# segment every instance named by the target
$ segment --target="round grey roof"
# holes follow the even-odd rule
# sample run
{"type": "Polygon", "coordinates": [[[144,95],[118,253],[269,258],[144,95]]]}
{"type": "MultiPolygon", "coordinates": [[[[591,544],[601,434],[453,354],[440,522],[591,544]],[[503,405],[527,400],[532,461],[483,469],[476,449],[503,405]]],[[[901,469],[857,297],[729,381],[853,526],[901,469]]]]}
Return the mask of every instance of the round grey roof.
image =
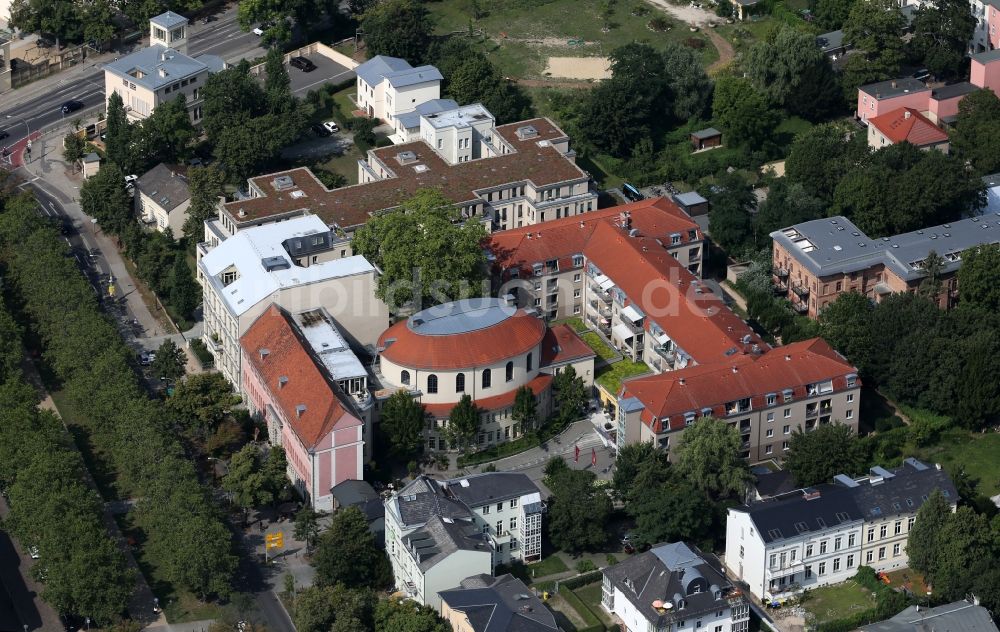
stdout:
{"type": "Polygon", "coordinates": [[[517,311],[516,306],[507,304],[502,298],[482,298],[480,299],[467,299],[446,303],[423,310],[410,317],[407,322],[407,327],[416,334],[430,336],[440,336],[461,334],[488,328],[500,324],[514,315],[517,311]]]}

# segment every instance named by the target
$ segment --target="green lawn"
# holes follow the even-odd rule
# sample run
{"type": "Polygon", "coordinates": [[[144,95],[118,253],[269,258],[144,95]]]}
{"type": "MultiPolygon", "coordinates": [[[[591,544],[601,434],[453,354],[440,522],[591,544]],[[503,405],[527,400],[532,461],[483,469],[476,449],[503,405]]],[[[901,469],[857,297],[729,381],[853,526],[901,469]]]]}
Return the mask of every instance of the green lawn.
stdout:
{"type": "Polygon", "coordinates": [[[586,332],[587,328],[582,319],[575,317],[567,317],[562,319],[556,320],[551,323],[553,326],[563,324],[569,325],[575,332],[586,332]]]}
{"type": "Polygon", "coordinates": [[[968,432],[958,429],[943,434],[937,445],[915,449],[915,456],[927,463],[939,463],[949,472],[956,472],[962,468],[973,478],[979,480],[979,491],[988,497],[1000,493],[1000,452],[1000,434],[993,432],[984,434],[968,432]]]}
{"type": "Polygon", "coordinates": [[[623,359],[623,360],[603,368],[597,372],[597,382],[610,393],[617,393],[621,387],[622,381],[628,378],[651,372],[651,369],[644,363],[623,359]]]}
{"type": "Polygon", "coordinates": [[[871,592],[855,583],[852,579],[843,583],[831,586],[826,586],[809,591],[808,596],[804,601],[803,607],[815,616],[815,623],[823,623],[846,617],[868,609],[875,605],[875,601],[871,596],[871,592]]]}
{"type": "Polygon", "coordinates": [[[539,578],[559,573],[568,571],[569,569],[561,558],[557,555],[551,555],[538,562],[528,566],[532,577],[539,578]]]}
{"type": "Polygon", "coordinates": [[[605,21],[600,14],[601,0],[555,0],[527,5],[521,0],[495,0],[489,3],[478,0],[443,0],[426,5],[435,21],[437,34],[466,34],[471,28],[479,30],[484,37],[483,49],[506,76],[542,78],[548,56],[605,56],[616,47],[635,41],[647,43],[656,47],[693,40],[701,41],[698,52],[703,64],[707,66],[718,58],[717,51],[702,33],[693,33],[672,18],[641,0],[631,0],[613,3],[613,13],[607,21],[608,30],[604,33],[605,21]],[[664,17],[672,23],[670,30],[660,33],[651,31],[647,26],[652,17],[664,17]],[[480,13],[477,20],[473,10],[473,4],[478,4],[480,13]]]}
{"type": "Polygon", "coordinates": [[[599,358],[609,362],[621,355],[612,348],[596,333],[591,331],[587,331],[581,335],[581,339],[596,353],[599,358]]]}
{"type": "Polygon", "coordinates": [[[576,595],[604,624],[609,626],[614,624],[601,606],[602,592],[602,582],[599,581],[573,590],[576,595]]]}

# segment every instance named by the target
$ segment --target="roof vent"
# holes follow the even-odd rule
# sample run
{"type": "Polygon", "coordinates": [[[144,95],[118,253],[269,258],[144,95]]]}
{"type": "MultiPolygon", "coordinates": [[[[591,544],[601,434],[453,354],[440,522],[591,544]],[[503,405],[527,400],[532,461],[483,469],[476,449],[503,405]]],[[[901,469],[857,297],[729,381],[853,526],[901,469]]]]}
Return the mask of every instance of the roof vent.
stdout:
{"type": "Polygon", "coordinates": [[[279,191],[287,189],[293,187],[294,183],[290,175],[282,175],[274,178],[272,184],[275,189],[279,191]]]}
{"type": "Polygon", "coordinates": [[[905,110],[907,111],[904,111],[904,119],[908,119],[911,118],[911,113],[909,110],[905,110]]]}
{"type": "Polygon", "coordinates": [[[286,376],[280,376],[278,380],[278,382],[279,388],[283,388],[285,384],[289,383],[288,382],[288,377],[286,376]]]}
{"type": "Polygon", "coordinates": [[[268,349],[266,348],[261,348],[259,351],[260,357],[262,360],[266,358],[269,354],[270,353],[268,349]]]}
{"type": "Polygon", "coordinates": [[[416,161],[417,157],[414,151],[407,150],[398,153],[396,157],[398,163],[403,165],[411,163],[416,161]]]}
{"type": "Polygon", "coordinates": [[[803,498],[807,501],[813,500],[817,499],[821,497],[821,491],[815,488],[810,487],[803,489],[803,498]]]}
{"type": "Polygon", "coordinates": [[[428,171],[428,167],[426,165],[422,164],[414,165],[414,169],[416,173],[423,173],[428,171]]]}
{"type": "Polygon", "coordinates": [[[686,378],[682,377],[680,378],[679,379],[679,384],[681,385],[685,385],[685,379],[686,378]]]}
{"type": "Polygon", "coordinates": [[[786,361],[790,361],[791,360],[791,356],[789,355],[785,355],[785,359],[786,361]]]}
{"type": "Polygon", "coordinates": [[[299,404],[297,405],[296,406],[296,414],[298,418],[301,418],[302,416],[306,411],[307,406],[303,404],[299,404]]]}
{"type": "Polygon", "coordinates": [[[524,140],[534,138],[538,136],[538,131],[533,125],[527,125],[517,128],[516,133],[517,137],[521,140],[524,140]]]}
{"type": "Polygon", "coordinates": [[[732,371],[735,375],[735,373],[738,373],[738,367],[734,366],[732,367],[732,371]]]}
{"type": "Polygon", "coordinates": [[[240,208],[237,213],[237,214],[239,218],[243,218],[246,217],[246,212],[244,209],[240,208]]]}

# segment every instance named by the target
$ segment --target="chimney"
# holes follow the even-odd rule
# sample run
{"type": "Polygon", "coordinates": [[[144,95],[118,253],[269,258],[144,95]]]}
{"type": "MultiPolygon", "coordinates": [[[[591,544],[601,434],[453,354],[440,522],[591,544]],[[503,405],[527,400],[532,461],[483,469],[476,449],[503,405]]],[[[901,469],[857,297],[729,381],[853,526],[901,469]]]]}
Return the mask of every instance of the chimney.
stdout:
{"type": "Polygon", "coordinates": [[[266,348],[261,348],[259,351],[260,356],[261,360],[264,360],[269,354],[269,350],[266,348]]]}
{"type": "Polygon", "coordinates": [[[911,118],[911,113],[909,110],[905,110],[904,113],[904,119],[908,119],[911,118]]]}
{"type": "Polygon", "coordinates": [[[298,404],[296,407],[296,412],[297,418],[301,418],[304,413],[306,410],[306,405],[302,404],[298,404]]]}
{"type": "Polygon", "coordinates": [[[288,381],[288,377],[286,376],[280,376],[278,380],[279,389],[280,388],[284,388],[283,387],[288,381]]]}
{"type": "Polygon", "coordinates": [[[821,493],[818,489],[810,487],[803,489],[803,498],[808,501],[817,499],[821,497],[821,493]]]}

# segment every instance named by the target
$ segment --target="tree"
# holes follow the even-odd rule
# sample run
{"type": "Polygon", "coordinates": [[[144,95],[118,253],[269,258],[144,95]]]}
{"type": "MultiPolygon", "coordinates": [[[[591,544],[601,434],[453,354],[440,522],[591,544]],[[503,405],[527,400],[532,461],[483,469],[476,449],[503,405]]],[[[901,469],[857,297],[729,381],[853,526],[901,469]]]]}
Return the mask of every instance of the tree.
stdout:
{"type": "Polygon", "coordinates": [[[207,80],[202,93],[203,99],[204,129],[210,140],[216,142],[227,129],[244,125],[250,119],[263,113],[266,109],[266,96],[259,82],[249,74],[249,65],[245,60],[235,66],[213,74],[207,80]]]}
{"type": "Polygon", "coordinates": [[[319,524],[319,520],[326,516],[325,512],[317,512],[312,507],[307,505],[300,510],[295,516],[294,521],[294,529],[293,534],[295,539],[305,541],[308,549],[312,549],[316,544],[321,533],[321,529],[319,524]]]}
{"type": "Polygon", "coordinates": [[[648,101],[642,98],[633,98],[634,94],[626,89],[625,83],[612,78],[603,81],[591,90],[585,100],[579,122],[579,128],[584,138],[599,149],[617,157],[626,156],[639,139],[648,136],[650,132],[650,121],[652,114],[648,101]]]}
{"type": "Polygon", "coordinates": [[[962,266],[958,269],[957,278],[961,305],[979,308],[994,313],[1000,312],[1000,245],[994,244],[985,244],[962,252],[962,266]]]}
{"type": "Polygon", "coordinates": [[[445,433],[450,444],[464,449],[471,444],[475,444],[479,428],[481,411],[476,405],[469,394],[464,394],[456,405],[451,410],[445,433]]]}
{"type": "Polygon", "coordinates": [[[183,230],[184,237],[193,248],[203,238],[204,222],[216,216],[218,200],[223,192],[223,186],[225,182],[224,173],[213,165],[203,167],[196,166],[189,169],[187,177],[190,197],[190,201],[183,230]]]}
{"type": "Polygon", "coordinates": [[[818,424],[812,431],[807,432],[797,429],[792,435],[789,441],[789,449],[785,456],[785,468],[790,471],[799,487],[806,487],[831,482],[836,474],[844,473],[854,475],[864,470],[866,464],[864,456],[859,449],[859,445],[850,426],[839,423],[818,424]]]}
{"type": "Polygon", "coordinates": [[[950,504],[944,497],[940,490],[935,489],[921,506],[917,513],[915,521],[909,533],[906,548],[910,567],[925,574],[931,574],[938,566],[938,561],[941,556],[943,547],[947,545],[942,539],[945,526],[952,517],[952,512],[950,504]]]}
{"type": "Polygon", "coordinates": [[[84,140],[78,133],[72,132],[65,135],[63,143],[64,147],[63,152],[63,157],[66,162],[75,163],[83,158],[85,154],[86,145],[84,140]]]}
{"type": "Polygon", "coordinates": [[[547,524],[549,532],[549,538],[556,548],[571,553],[596,549],[603,545],[607,538],[605,527],[611,511],[611,500],[604,491],[595,486],[596,476],[594,472],[587,470],[576,470],[567,468],[551,477],[550,486],[553,495],[548,502],[547,524]]]}
{"type": "Polygon", "coordinates": [[[374,632],[450,632],[451,628],[437,613],[433,608],[407,600],[396,598],[380,599],[375,606],[374,619],[374,632]]]}
{"type": "Polygon", "coordinates": [[[828,203],[832,198],[835,187],[845,173],[851,169],[869,153],[865,135],[855,133],[847,126],[837,123],[826,123],[814,127],[798,135],[792,144],[785,165],[785,178],[802,185],[807,192],[828,203]]]}
{"type": "Polygon", "coordinates": [[[680,540],[705,540],[715,521],[716,508],[699,491],[689,484],[683,483],[666,483],[634,489],[626,505],[626,512],[637,522],[631,533],[633,544],[640,547],[651,546],[660,542],[672,542],[680,540]]]}
{"type": "Polygon", "coordinates": [[[557,408],[557,415],[561,422],[566,423],[579,419],[587,405],[588,397],[587,389],[582,378],[577,375],[573,366],[569,365],[554,376],[553,383],[554,397],[557,408]]]}
{"type": "Polygon", "coordinates": [[[759,92],[749,80],[743,78],[724,75],[716,81],[712,105],[712,110],[714,118],[727,135],[729,144],[734,145],[746,145],[757,147],[765,143],[770,137],[779,120],[777,113],[772,110],[764,96],[759,92]]]}
{"type": "Polygon", "coordinates": [[[386,554],[377,547],[374,538],[362,513],[358,508],[353,506],[340,509],[334,514],[329,527],[319,538],[313,560],[318,584],[324,586],[342,584],[349,588],[369,588],[382,589],[391,582],[391,572],[386,554]]]}
{"type": "Polygon", "coordinates": [[[81,188],[80,203],[85,214],[97,220],[101,227],[112,234],[120,234],[128,224],[135,224],[131,208],[131,200],[125,189],[123,173],[116,163],[106,164],[96,175],[85,180],[81,188]]]}
{"type": "Polygon", "coordinates": [[[919,6],[911,26],[913,35],[909,43],[912,53],[923,61],[924,66],[937,78],[942,79],[960,77],[966,70],[965,56],[977,22],[964,0],[935,0],[935,2],[919,6]]]}
{"type": "Polygon", "coordinates": [[[498,123],[507,123],[525,119],[530,115],[531,109],[530,99],[515,84],[507,81],[499,70],[480,52],[476,51],[462,62],[449,77],[448,94],[459,103],[471,103],[480,102],[493,114],[498,123]]]}
{"type": "Polygon", "coordinates": [[[754,233],[762,238],[777,230],[800,223],[825,217],[826,204],[822,199],[810,193],[803,184],[791,181],[787,178],[776,178],[769,184],[767,198],[762,201],[755,217],[754,233]]]}
{"type": "Polygon", "coordinates": [[[400,390],[392,394],[383,405],[381,413],[381,428],[389,440],[394,454],[400,458],[407,459],[420,453],[423,445],[423,432],[426,416],[423,405],[418,402],[406,391],[400,390]]]}
{"type": "Polygon", "coordinates": [[[839,106],[839,91],[832,68],[819,48],[815,44],[815,36],[790,27],[781,27],[750,48],[743,63],[749,79],[759,91],[767,97],[773,106],[786,108],[789,112],[813,119],[819,118],[839,106]]]}
{"type": "Polygon", "coordinates": [[[619,499],[625,499],[633,488],[637,478],[644,469],[651,467],[661,472],[664,479],[668,476],[669,460],[665,451],[659,449],[653,442],[639,442],[625,445],[619,449],[615,462],[615,469],[612,481],[612,486],[619,499]]]}
{"type": "Polygon", "coordinates": [[[175,388],[174,394],[167,402],[167,409],[174,415],[181,426],[190,431],[195,431],[203,435],[210,433],[223,421],[233,408],[243,400],[233,392],[231,385],[221,373],[198,373],[189,376],[175,388]]]}
{"type": "Polygon", "coordinates": [[[273,47],[268,50],[265,59],[265,71],[264,90],[269,110],[273,113],[282,112],[292,104],[290,84],[290,79],[284,61],[284,57],[279,47],[273,47]]]}
{"type": "Polygon", "coordinates": [[[170,288],[169,295],[169,302],[179,315],[185,318],[190,318],[201,301],[201,286],[196,282],[186,259],[185,251],[179,251],[175,255],[169,283],[170,288]]]}
{"type": "Polygon", "coordinates": [[[273,503],[277,498],[278,493],[285,483],[285,471],[286,467],[284,451],[280,446],[272,449],[268,457],[264,458],[259,447],[251,443],[246,445],[232,457],[228,465],[228,471],[222,480],[222,486],[231,496],[233,501],[245,510],[273,503]]]}
{"type": "Polygon", "coordinates": [[[184,375],[187,358],[185,352],[181,349],[177,347],[173,340],[168,338],[162,342],[157,350],[155,358],[151,364],[151,372],[153,376],[172,381],[176,380],[184,375]]]}
{"type": "Polygon", "coordinates": [[[400,57],[414,63],[422,62],[427,54],[431,39],[432,27],[428,11],[424,5],[411,0],[389,0],[388,2],[377,4],[364,13],[360,22],[369,56],[384,55],[400,57]]]}
{"type": "Polygon", "coordinates": [[[113,92],[108,98],[107,111],[107,124],[105,141],[106,155],[108,161],[117,164],[121,170],[131,173],[132,161],[132,127],[127,118],[121,97],[117,92],[113,92]]]}
{"type": "Polygon", "coordinates": [[[1000,169],[1000,100],[992,90],[984,89],[969,94],[961,100],[954,130],[951,135],[951,147],[957,156],[970,163],[977,174],[983,175],[993,173],[1000,169]]]}
{"type": "Polygon", "coordinates": [[[853,6],[844,25],[844,41],[849,42],[862,54],[850,55],[844,69],[843,86],[845,96],[849,102],[855,102],[857,87],[872,82],[887,80],[897,76],[904,57],[904,46],[901,36],[906,25],[905,20],[895,0],[858,0],[853,6]]]}
{"type": "Polygon", "coordinates": [[[85,5],[82,17],[83,29],[82,36],[85,41],[94,43],[99,46],[109,43],[114,38],[116,30],[114,19],[116,15],[116,7],[108,0],[94,0],[85,5]]]}
{"type": "Polygon", "coordinates": [[[995,569],[995,534],[991,532],[989,523],[985,515],[976,513],[971,507],[962,506],[957,509],[956,513],[949,516],[939,535],[941,545],[934,560],[935,565],[930,575],[936,592],[949,601],[958,600],[975,591],[980,579],[990,571],[995,569]]]}
{"type": "Polygon", "coordinates": [[[689,482],[709,498],[720,498],[730,496],[741,498],[752,478],[746,461],[740,457],[742,442],[737,429],[720,420],[709,417],[699,420],[686,428],[674,453],[674,468],[678,477],[689,482]]]}
{"type": "Polygon", "coordinates": [[[856,366],[864,377],[870,376],[873,365],[872,357],[873,345],[872,334],[874,330],[872,326],[873,307],[868,298],[857,292],[847,292],[839,296],[820,313],[820,335],[834,348],[840,351],[856,366]]]}
{"type": "Polygon", "coordinates": [[[536,415],[537,399],[530,387],[522,386],[516,391],[511,416],[513,420],[519,424],[522,434],[534,428],[536,424],[536,415]]]}
{"type": "Polygon", "coordinates": [[[813,13],[819,26],[827,32],[838,30],[842,28],[848,17],[853,4],[852,0],[816,0],[813,4],[813,13]]]}
{"type": "Polygon", "coordinates": [[[294,621],[296,629],[300,632],[346,632],[350,630],[369,631],[374,629],[373,613],[378,599],[374,592],[367,589],[355,590],[340,584],[334,586],[314,586],[301,591],[295,600],[294,621]]]}
{"type": "Polygon", "coordinates": [[[709,191],[708,196],[712,209],[709,219],[709,231],[714,241],[732,256],[738,256],[748,249],[755,249],[755,238],[753,234],[752,215],[756,208],[756,197],[744,177],[737,172],[721,172],[716,177],[716,186],[709,191]]]}
{"type": "Polygon", "coordinates": [[[27,33],[44,33],[54,35],[57,45],[64,42],[80,42],[82,35],[82,25],[78,8],[72,0],[13,0],[10,5],[10,25],[27,33]]]}
{"type": "Polygon", "coordinates": [[[161,162],[172,163],[180,161],[190,154],[190,146],[196,135],[195,131],[190,119],[184,95],[179,96],[161,104],[133,130],[132,136],[135,142],[135,159],[133,169],[141,172],[161,162]]]}
{"type": "Polygon", "coordinates": [[[462,221],[452,202],[436,190],[422,189],[394,210],[372,218],[353,234],[352,251],[365,257],[382,271],[376,291],[377,296],[388,303],[391,309],[398,309],[412,299],[418,309],[458,299],[482,295],[487,268],[482,246],[486,233],[480,221],[462,221]]]}

